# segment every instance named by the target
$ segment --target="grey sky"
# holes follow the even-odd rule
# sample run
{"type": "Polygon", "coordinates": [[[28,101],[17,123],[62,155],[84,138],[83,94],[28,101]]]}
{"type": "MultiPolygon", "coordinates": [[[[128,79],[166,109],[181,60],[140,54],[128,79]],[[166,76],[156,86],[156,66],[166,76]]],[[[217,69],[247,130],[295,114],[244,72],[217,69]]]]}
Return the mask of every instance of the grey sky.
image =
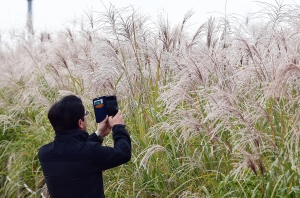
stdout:
{"type": "MultiPolygon", "coordinates": [[[[33,0],[33,25],[35,30],[48,30],[53,31],[58,29],[65,25],[69,21],[77,17],[82,17],[86,11],[94,10],[95,11],[103,11],[104,7],[103,4],[107,5],[111,3],[117,7],[117,8],[132,5],[137,9],[139,8],[142,12],[149,15],[154,18],[157,16],[158,12],[163,10],[167,13],[169,18],[172,23],[178,23],[183,17],[188,10],[193,9],[195,13],[192,19],[194,23],[202,23],[207,20],[208,17],[218,12],[225,13],[225,6],[227,1],[227,13],[235,13],[245,16],[247,12],[257,11],[260,7],[254,1],[248,0],[173,0],[101,0],[76,0],[33,0]]],[[[20,28],[25,27],[27,11],[27,0],[0,0],[0,31],[6,31],[12,28],[20,28]]],[[[276,2],[273,0],[264,0],[268,2],[276,2]]],[[[285,2],[292,2],[292,0],[285,0],[285,2]]]]}

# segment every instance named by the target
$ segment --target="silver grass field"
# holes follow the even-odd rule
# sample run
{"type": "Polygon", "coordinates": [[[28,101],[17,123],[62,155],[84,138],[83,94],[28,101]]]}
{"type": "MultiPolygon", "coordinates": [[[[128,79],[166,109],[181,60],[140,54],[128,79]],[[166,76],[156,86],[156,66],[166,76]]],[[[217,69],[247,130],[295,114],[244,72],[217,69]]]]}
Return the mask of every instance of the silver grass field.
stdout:
{"type": "MultiPolygon", "coordinates": [[[[84,20],[74,20],[64,29],[55,33],[47,32],[36,32],[31,36],[22,30],[12,30],[8,35],[9,40],[0,39],[0,48],[0,197],[47,197],[47,189],[37,157],[37,151],[40,146],[53,140],[54,133],[47,119],[47,112],[53,102],[66,94],[75,94],[81,97],[86,107],[92,114],[88,118],[88,132],[93,132],[96,128],[91,100],[96,96],[116,94],[133,142],[133,152],[131,161],[124,165],[104,172],[105,193],[107,197],[182,197],[288,197],[295,198],[300,196],[300,163],[299,159],[300,115],[300,5],[286,5],[277,0],[275,5],[259,2],[263,10],[244,18],[232,14],[217,18],[212,17],[193,31],[189,25],[189,20],[193,15],[193,11],[188,11],[181,21],[175,24],[171,23],[163,13],[155,22],[131,7],[125,8],[116,8],[108,5],[104,13],[88,13],[84,20]]],[[[105,145],[113,146],[112,138],[108,137],[104,141],[105,145]]]]}

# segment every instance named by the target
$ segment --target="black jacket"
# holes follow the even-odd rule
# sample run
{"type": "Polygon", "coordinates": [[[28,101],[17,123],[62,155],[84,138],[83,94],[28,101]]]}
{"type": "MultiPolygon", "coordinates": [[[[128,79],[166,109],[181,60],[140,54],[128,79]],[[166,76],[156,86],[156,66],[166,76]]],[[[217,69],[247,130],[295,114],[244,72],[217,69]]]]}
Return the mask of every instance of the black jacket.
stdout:
{"type": "Polygon", "coordinates": [[[102,171],[108,169],[121,165],[129,161],[131,157],[131,142],[129,134],[123,125],[115,125],[112,129],[113,133],[114,147],[101,146],[102,142],[95,133],[89,135],[87,132],[79,130],[71,130],[56,134],[54,141],[41,147],[38,153],[39,160],[43,171],[46,182],[51,198],[100,198],[104,197],[102,171]]]}

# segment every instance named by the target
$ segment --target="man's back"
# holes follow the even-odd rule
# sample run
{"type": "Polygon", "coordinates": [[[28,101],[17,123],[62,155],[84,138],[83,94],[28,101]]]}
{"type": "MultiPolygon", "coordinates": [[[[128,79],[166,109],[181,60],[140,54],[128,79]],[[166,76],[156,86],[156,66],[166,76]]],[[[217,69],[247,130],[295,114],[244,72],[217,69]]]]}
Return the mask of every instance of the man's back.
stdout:
{"type": "Polygon", "coordinates": [[[85,142],[87,138],[88,134],[82,131],[74,131],[61,135],[57,135],[54,142],[48,144],[41,147],[39,154],[40,161],[51,197],[100,197],[104,197],[102,178],[102,171],[93,161],[93,151],[97,143],[89,142],[85,142]]]}
{"type": "MultiPolygon", "coordinates": [[[[49,192],[52,198],[69,197],[73,198],[77,197],[81,198],[86,197],[104,197],[102,174],[102,170],[114,167],[126,162],[130,159],[131,148],[129,134],[121,130],[115,130],[117,134],[113,136],[120,140],[115,143],[115,148],[104,147],[100,145],[100,139],[94,135],[89,137],[88,133],[78,130],[71,130],[61,134],[57,134],[54,141],[41,147],[39,153],[39,158],[46,181],[49,192]],[[123,148],[125,145],[125,153],[123,148]],[[126,155],[128,155],[126,160],[126,155]]],[[[120,126],[115,128],[125,129],[120,126]]]]}

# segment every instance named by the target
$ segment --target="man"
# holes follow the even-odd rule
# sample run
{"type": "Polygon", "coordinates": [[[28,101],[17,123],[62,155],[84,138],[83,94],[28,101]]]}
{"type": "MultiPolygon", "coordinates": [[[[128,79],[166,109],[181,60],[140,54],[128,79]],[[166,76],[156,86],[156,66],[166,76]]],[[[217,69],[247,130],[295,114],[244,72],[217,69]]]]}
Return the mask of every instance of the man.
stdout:
{"type": "Polygon", "coordinates": [[[55,103],[50,109],[48,113],[48,118],[55,132],[55,137],[54,141],[41,147],[38,153],[39,160],[44,174],[49,193],[52,198],[100,198],[104,197],[102,171],[108,169],[121,165],[129,161],[131,157],[131,142],[129,134],[125,128],[123,119],[120,111],[113,117],[107,117],[102,122],[98,123],[98,127],[96,132],[89,135],[86,131],[87,120],[86,116],[88,113],[84,108],[81,99],[74,95],[70,95],[64,97],[55,103]],[[113,135],[114,147],[102,146],[103,138],[109,134],[112,129],[113,135]]]}

